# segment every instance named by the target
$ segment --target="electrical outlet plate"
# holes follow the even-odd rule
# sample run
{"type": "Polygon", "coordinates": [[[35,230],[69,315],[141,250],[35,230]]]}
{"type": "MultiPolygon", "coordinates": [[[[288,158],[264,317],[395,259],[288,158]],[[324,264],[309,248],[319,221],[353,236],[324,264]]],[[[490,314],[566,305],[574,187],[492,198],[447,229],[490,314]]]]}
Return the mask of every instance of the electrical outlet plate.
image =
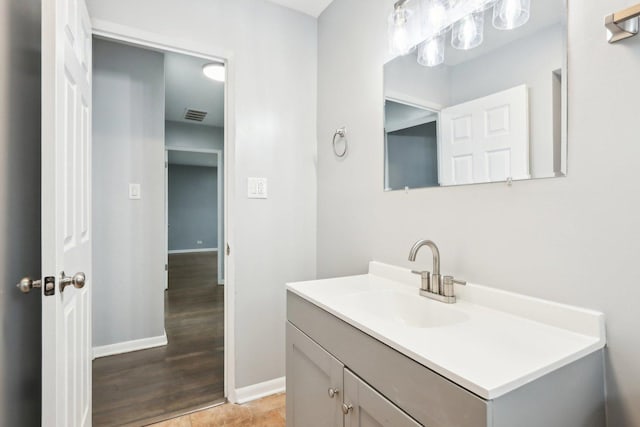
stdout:
{"type": "Polygon", "coordinates": [[[267,178],[261,177],[248,177],[248,198],[253,199],[266,199],[268,194],[267,191],[267,178]]]}

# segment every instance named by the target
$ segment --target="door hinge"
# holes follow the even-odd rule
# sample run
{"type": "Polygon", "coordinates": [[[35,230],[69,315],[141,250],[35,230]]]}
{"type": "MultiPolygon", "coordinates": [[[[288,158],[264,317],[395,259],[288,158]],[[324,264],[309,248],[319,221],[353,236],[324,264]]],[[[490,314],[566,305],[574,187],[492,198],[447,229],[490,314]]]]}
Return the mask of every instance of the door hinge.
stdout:
{"type": "Polygon", "coordinates": [[[230,250],[231,252],[229,244],[227,242],[226,247],[226,254],[227,256],[230,255],[230,250]]]}
{"type": "Polygon", "coordinates": [[[168,271],[168,264],[165,264],[165,271],[168,271]]]}
{"type": "Polygon", "coordinates": [[[168,168],[168,163],[169,162],[165,161],[165,168],[168,168]]]}

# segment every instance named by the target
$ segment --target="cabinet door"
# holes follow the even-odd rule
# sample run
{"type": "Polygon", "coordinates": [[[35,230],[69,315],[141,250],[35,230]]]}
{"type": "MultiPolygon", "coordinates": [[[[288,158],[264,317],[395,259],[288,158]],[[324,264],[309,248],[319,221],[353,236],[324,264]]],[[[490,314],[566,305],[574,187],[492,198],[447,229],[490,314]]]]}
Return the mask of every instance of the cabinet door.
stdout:
{"type": "Polygon", "coordinates": [[[343,381],[343,365],[337,360],[294,326],[287,322],[287,346],[286,379],[287,400],[286,405],[286,427],[343,427],[342,405],[343,381]]]}
{"type": "Polygon", "coordinates": [[[376,391],[361,380],[350,371],[345,368],[344,375],[344,385],[345,389],[344,400],[344,409],[346,413],[345,420],[345,427],[418,427],[422,426],[376,391]]]}

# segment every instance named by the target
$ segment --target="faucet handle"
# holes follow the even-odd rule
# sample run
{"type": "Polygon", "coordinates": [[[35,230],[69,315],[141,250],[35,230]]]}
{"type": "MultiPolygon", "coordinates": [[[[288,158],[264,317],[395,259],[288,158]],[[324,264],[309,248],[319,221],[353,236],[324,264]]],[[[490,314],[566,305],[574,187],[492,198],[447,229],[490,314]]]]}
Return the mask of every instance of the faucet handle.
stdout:
{"type": "Polygon", "coordinates": [[[451,276],[443,276],[443,292],[444,296],[451,297],[455,296],[454,295],[454,284],[462,285],[466,285],[468,283],[465,281],[458,280],[451,276]]]}
{"type": "Polygon", "coordinates": [[[428,271],[423,271],[411,270],[411,273],[416,274],[421,276],[421,289],[427,291],[430,289],[431,275],[432,274],[428,271]]]}
{"type": "Polygon", "coordinates": [[[426,274],[426,276],[430,276],[431,273],[429,271],[425,271],[411,270],[411,273],[418,275],[420,275],[424,277],[426,274]]]}

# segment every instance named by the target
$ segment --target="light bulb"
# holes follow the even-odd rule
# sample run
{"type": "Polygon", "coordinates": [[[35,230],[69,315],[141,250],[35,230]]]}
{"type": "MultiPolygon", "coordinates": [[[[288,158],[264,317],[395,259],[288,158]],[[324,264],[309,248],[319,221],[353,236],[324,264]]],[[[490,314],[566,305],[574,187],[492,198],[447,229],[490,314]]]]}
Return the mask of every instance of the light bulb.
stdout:
{"type": "Polygon", "coordinates": [[[447,17],[450,5],[448,0],[424,0],[423,7],[423,14],[425,18],[425,22],[427,34],[438,34],[446,29],[447,23],[447,17]]]}
{"type": "Polygon", "coordinates": [[[410,12],[402,6],[397,6],[392,14],[389,18],[389,34],[390,52],[395,55],[405,55],[411,52],[415,46],[411,42],[408,26],[408,21],[410,16],[410,12]]]}
{"type": "Polygon", "coordinates": [[[452,46],[457,49],[466,50],[472,49],[478,46],[483,42],[484,22],[484,11],[478,11],[464,17],[454,24],[452,35],[452,46]]]}
{"type": "Polygon", "coordinates": [[[499,0],[497,4],[494,6],[493,17],[493,24],[496,29],[503,30],[509,30],[517,28],[528,22],[530,15],[530,0],[499,0]]]}
{"type": "Polygon", "coordinates": [[[431,39],[427,40],[419,47],[417,62],[423,66],[434,67],[443,63],[444,61],[445,43],[445,35],[442,34],[431,39]]]}
{"type": "Polygon", "coordinates": [[[226,74],[224,64],[216,63],[211,63],[203,65],[203,74],[207,77],[213,80],[220,82],[224,82],[226,74]]]}

